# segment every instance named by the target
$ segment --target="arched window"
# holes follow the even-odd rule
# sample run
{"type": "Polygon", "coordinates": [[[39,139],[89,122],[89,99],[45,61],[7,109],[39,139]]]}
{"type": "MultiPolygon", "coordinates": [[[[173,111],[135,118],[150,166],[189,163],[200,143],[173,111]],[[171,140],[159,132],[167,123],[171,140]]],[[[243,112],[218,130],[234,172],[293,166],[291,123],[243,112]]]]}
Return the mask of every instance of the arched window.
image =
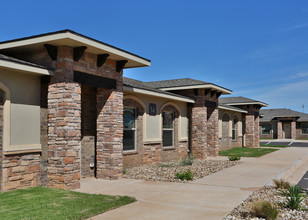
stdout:
{"type": "Polygon", "coordinates": [[[232,140],[236,140],[238,132],[237,130],[238,124],[238,120],[237,116],[234,116],[232,122],[232,140]]]}
{"type": "Polygon", "coordinates": [[[123,117],[123,150],[135,150],[136,142],[136,108],[126,107],[124,108],[123,117]]]}

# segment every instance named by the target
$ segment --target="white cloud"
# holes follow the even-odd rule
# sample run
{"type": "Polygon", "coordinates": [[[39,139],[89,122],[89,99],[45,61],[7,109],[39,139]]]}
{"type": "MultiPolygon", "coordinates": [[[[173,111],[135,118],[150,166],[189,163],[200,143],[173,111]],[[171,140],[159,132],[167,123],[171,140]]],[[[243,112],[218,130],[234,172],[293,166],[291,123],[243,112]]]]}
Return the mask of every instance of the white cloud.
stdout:
{"type": "Polygon", "coordinates": [[[299,72],[301,73],[296,73],[296,74],[290,77],[290,79],[294,79],[308,77],[308,72],[299,72]]]}
{"type": "Polygon", "coordinates": [[[305,24],[298,24],[285,29],[283,30],[286,31],[290,31],[298,29],[300,29],[304,28],[308,26],[308,23],[303,23],[305,24]]]}

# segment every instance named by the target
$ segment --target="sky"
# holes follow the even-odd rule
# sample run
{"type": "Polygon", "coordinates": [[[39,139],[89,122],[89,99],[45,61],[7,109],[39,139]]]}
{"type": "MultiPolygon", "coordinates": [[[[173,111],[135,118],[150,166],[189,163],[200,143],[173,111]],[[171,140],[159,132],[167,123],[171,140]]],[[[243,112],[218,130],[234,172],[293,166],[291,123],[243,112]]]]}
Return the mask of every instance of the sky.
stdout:
{"type": "Polygon", "coordinates": [[[136,68],[124,70],[124,76],[144,81],[150,81],[183,78],[191,78],[213,83],[232,90],[232,96],[242,96],[268,103],[268,108],[288,108],[298,111],[308,113],[308,0],[192,0],[188,1],[176,0],[135,1],[119,0],[115,1],[95,0],[83,1],[75,0],[31,1],[2,0],[1,4],[0,23],[0,41],[2,41],[65,29],[69,29],[136,54],[151,60],[151,67],[136,68]]]}

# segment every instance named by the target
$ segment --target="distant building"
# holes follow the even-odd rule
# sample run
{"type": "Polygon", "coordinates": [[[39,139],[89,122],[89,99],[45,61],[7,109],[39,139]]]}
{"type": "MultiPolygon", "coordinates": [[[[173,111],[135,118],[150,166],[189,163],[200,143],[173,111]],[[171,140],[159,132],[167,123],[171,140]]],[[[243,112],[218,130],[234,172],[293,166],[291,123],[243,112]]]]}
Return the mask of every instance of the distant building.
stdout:
{"type": "Polygon", "coordinates": [[[288,109],[283,108],[281,109],[264,109],[260,110],[261,117],[260,120],[260,138],[265,139],[289,139],[304,138],[308,138],[308,114],[303,113],[295,111],[288,109]]]}

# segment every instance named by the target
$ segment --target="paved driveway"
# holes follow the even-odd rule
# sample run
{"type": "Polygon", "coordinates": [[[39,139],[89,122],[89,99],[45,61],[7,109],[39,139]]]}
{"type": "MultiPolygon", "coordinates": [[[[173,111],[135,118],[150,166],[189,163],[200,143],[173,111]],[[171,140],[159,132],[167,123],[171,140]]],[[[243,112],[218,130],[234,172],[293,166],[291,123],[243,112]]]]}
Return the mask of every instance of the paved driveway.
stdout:
{"type": "Polygon", "coordinates": [[[260,144],[274,145],[287,146],[305,147],[308,147],[308,141],[298,140],[288,140],[284,139],[286,140],[274,140],[260,141],[260,144]]]}
{"type": "Polygon", "coordinates": [[[96,216],[90,219],[186,219],[221,219],[243,200],[247,198],[252,192],[267,184],[271,184],[272,179],[277,178],[286,178],[295,173],[297,174],[291,178],[297,183],[307,170],[308,162],[308,148],[285,148],[259,158],[243,158],[242,163],[234,167],[228,168],[219,172],[195,181],[187,183],[171,183],[124,179],[108,181],[109,180],[87,179],[82,181],[81,188],[76,191],[91,193],[96,193],[114,195],[127,195],[135,197],[138,201],[132,204],[96,216]]]}

